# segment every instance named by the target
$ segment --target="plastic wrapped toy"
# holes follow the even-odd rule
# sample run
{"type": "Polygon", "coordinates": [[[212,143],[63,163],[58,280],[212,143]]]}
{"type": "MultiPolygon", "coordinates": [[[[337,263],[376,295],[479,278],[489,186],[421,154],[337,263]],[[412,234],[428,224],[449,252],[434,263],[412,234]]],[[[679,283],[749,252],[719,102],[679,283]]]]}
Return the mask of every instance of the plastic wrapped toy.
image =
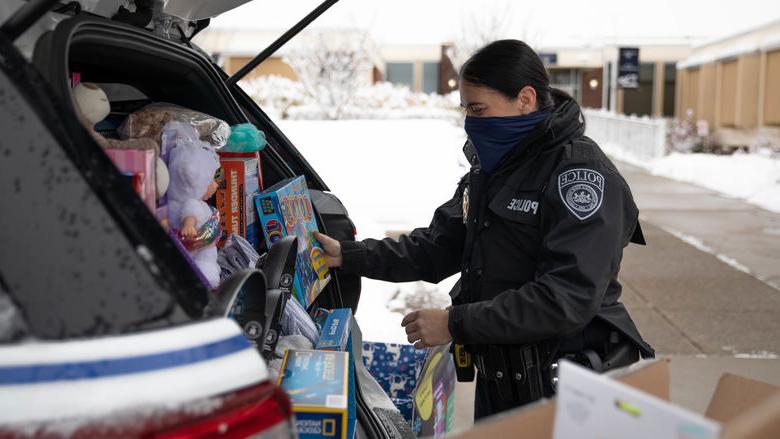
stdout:
{"type": "Polygon", "coordinates": [[[220,152],[230,152],[243,153],[247,152],[251,153],[260,151],[265,147],[266,143],[265,134],[250,123],[245,123],[231,126],[231,132],[226,144],[220,150],[220,152]]]}
{"type": "Polygon", "coordinates": [[[213,148],[209,144],[196,140],[197,135],[194,128],[185,124],[177,124],[176,129],[183,130],[176,147],[171,150],[168,159],[170,178],[170,186],[168,192],[168,221],[171,228],[177,230],[182,242],[189,252],[192,259],[213,288],[218,287],[220,280],[220,268],[217,262],[217,253],[216,242],[221,234],[218,211],[205,202],[216,193],[215,173],[219,168],[219,159],[213,148]]]}
{"type": "Polygon", "coordinates": [[[151,138],[157,141],[161,141],[161,133],[165,125],[172,121],[184,122],[194,127],[198,133],[197,137],[217,148],[224,146],[230,134],[230,126],[225,122],[219,119],[203,113],[168,103],[153,103],[129,115],[118,130],[119,134],[123,139],[136,138],[151,138]]]}

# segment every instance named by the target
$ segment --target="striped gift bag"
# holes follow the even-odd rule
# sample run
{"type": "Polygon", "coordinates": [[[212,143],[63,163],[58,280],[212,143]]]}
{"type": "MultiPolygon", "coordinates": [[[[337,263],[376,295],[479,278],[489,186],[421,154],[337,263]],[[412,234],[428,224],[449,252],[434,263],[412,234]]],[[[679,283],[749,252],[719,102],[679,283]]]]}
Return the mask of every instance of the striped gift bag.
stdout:
{"type": "Polygon", "coordinates": [[[121,172],[136,174],[140,176],[142,182],[141,187],[140,196],[151,212],[155,213],[156,207],[156,156],[154,150],[110,149],[105,149],[106,153],[121,172]]]}

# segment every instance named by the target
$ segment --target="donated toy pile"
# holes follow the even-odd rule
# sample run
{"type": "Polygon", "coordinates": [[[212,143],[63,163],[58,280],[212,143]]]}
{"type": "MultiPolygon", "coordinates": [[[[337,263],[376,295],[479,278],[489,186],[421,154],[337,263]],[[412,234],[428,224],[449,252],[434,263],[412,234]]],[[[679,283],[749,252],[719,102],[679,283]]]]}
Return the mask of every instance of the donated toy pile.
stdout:
{"type": "Polygon", "coordinates": [[[293,283],[279,325],[278,338],[267,360],[281,387],[287,391],[294,409],[299,438],[320,437],[353,438],[356,425],[355,366],[351,357],[355,351],[415,431],[421,434],[441,436],[450,429],[452,406],[452,371],[438,371],[434,362],[427,375],[423,367],[427,360],[425,351],[415,351],[413,347],[368,342],[353,351],[351,332],[353,318],[351,309],[319,309],[312,305],[331,279],[321,246],[313,237],[318,225],[304,176],[283,180],[265,189],[260,151],[266,146],[265,134],[249,123],[231,126],[216,117],[169,103],[150,103],[128,114],[112,112],[106,92],[98,84],[81,82],[75,73],[72,78],[74,97],[81,121],[156,218],[206,287],[217,295],[220,283],[238,271],[258,266],[261,256],[286,235],[296,235],[298,244],[293,283]],[[426,401],[412,402],[418,376],[424,378],[426,401]]]}

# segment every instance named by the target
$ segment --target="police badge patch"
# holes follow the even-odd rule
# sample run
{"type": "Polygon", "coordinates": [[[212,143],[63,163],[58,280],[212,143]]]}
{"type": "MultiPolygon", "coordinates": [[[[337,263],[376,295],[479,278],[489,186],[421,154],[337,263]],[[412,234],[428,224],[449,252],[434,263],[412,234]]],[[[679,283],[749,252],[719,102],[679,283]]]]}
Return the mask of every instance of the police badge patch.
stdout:
{"type": "Polygon", "coordinates": [[[562,173],[558,177],[558,183],[559,193],[567,209],[573,213],[578,219],[583,220],[588,218],[598,211],[602,203],[604,190],[604,177],[599,173],[590,169],[581,168],[568,170],[562,173]]]}

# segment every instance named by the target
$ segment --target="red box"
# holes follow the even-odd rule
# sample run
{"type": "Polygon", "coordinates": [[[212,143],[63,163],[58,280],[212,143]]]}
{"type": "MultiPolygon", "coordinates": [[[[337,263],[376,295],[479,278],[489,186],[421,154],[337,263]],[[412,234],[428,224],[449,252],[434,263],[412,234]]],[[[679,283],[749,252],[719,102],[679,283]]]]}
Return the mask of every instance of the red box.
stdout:
{"type": "Polygon", "coordinates": [[[239,153],[225,152],[219,153],[220,162],[224,172],[224,177],[217,191],[216,198],[216,206],[219,211],[222,229],[227,233],[235,233],[240,235],[257,248],[259,243],[257,226],[258,218],[254,203],[254,196],[261,192],[263,185],[259,153],[239,153]]]}
{"type": "Polygon", "coordinates": [[[152,213],[156,211],[156,154],[154,150],[110,149],[106,149],[105,152],[111,159],[115,165],[121,172],[136,175],[137,180],[132,181],[134,185],[140,183],[140,190],[136,187],[139,195],[152,213]]]}

